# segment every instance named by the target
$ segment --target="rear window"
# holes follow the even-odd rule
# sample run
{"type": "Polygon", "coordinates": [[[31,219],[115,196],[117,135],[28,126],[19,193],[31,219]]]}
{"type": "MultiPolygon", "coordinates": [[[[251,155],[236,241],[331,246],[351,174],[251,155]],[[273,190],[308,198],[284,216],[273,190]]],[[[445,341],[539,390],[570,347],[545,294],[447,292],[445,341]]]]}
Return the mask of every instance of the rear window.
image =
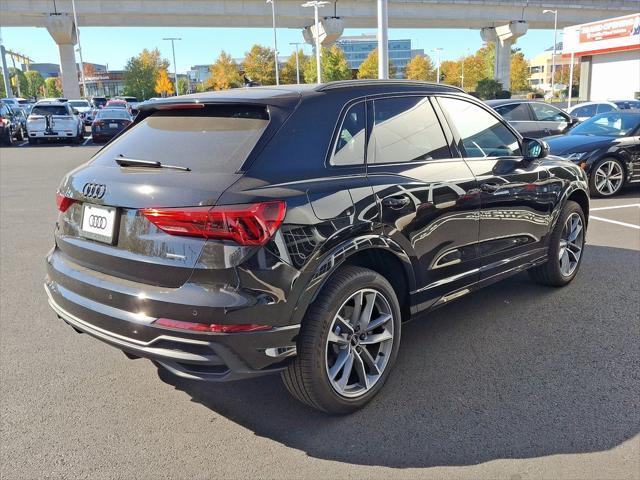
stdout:
{"type": "Polygon", "coordinates": [[[144,119],[98,153],[97,163],[115,165],[114,158],[120,155],[129,158],[156,161],[172,165],[189,167],[192,171],[230,173],[238,171],[260,138],[269,122],[268,114],[265,107],[241,106],[212,106],[199,109],[159,111],[144,119]]]}
{"type": "Polygon", "coordinates": [[[90,107],[89,103],[86,101],[69,101],[68,103],[73,107],[79,108],[78,107],[82,108],[86,107],[90,107]]]}
{"type": "Polygon", "coordinates": [[[51,115],[69,115],[68,111],[66,106],[60,105],[43,105],[39,106],[37,105],[32,108],[31,115],[40,115],[44,116],[51,115]]]}
{"type": "Polygon", "coordinates": [[[96,117],[97,119],[101,119],[105,118],[110,119],[125,119],[129,120],[131,118],[127,111],[123,109],[115,110],[117,109],[104,109],[99,111],[96,117]]]}

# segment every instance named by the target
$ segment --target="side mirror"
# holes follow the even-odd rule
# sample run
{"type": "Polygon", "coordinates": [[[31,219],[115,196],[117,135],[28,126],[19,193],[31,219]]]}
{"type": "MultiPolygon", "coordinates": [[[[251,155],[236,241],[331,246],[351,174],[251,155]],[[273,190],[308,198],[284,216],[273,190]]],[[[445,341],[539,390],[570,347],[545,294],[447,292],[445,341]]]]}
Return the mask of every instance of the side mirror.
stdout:
{"type": "Polygon", "coordinates": [[[74,115],[78,115],[78,113],[79,113],[77,109],[73,108],[72,110],[74,115]]]}
{"type": "Polygon", "coordinates": [[[546,157],[549,151],[549,147],[547,143],[543,141],[538,139],[528,138],[523,138],[523,154],[524,160],[529,161],[546,157]]]}
{"type": "Polygon", "coordinates": [[[580,123],[580,119],[574,116],[570,116],[569,125],[572,127],[580,123]]]}

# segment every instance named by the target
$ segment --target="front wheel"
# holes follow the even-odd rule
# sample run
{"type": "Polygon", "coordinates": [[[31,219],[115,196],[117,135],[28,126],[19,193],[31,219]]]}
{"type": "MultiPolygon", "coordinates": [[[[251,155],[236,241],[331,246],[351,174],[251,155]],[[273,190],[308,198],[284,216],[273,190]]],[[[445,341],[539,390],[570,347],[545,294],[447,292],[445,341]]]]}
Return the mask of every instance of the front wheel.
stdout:
{"type": "Polygon", "coordinates": [[[303,321],[298,343],[297,359],[281,374],[284,384],[294,397],[312,407],[333,414],[346,414],[361,408],[379,392],[387,378],[397,356],[400,340],[401,320],[400,307],[394,289],[383,276],[369,269],[352,266],[346,266],[341,268],[331,277],[309,309],[303,321]]]}
{"type": "Polygon", "coordinates": [[[585,238],[586,223],[583,210],[578,203],[570,200],[566,204],[550,237],[550,243],[547,262],[529,270],[529,274],[536,282],[546,285],[558,287],[565,286],[575,278],[582,260],[585,238]]]}
{"type": "Polygon", "coordinates": [[[595,164],[592,170],[589,180],[589,185],[590,191],[593,196],[608,197],[617,194],[622,188],[624,184],[625,171],[621,162],[614,158],[604,158],[595,164]]]}

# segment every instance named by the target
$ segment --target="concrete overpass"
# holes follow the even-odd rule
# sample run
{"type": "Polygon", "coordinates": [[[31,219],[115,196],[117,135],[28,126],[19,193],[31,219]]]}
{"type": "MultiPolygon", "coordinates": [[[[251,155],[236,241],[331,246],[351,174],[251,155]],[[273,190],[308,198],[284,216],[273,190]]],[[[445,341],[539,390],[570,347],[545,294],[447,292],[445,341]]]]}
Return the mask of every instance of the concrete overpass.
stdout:
{"type": "MultiPolygon", "coordinates": [[[[530,28],[553,28],[553,15],[543,14],[544,9],[558,9],[558,28],[637,12],[638,0],[574,0],[504,0],[391,0],[388,6],[388,24],[390,28],[463,28],[482,29],[482,38],[496,43],[497,53],[495,75],[508,89],[509,81],[509,65],[508,58],[511,45],[530,28]]],[[[260,0],[76,0],[77,23],[83,27],[93,26],[122,27],[271,27],[271,6],[260,0]]],[[[0,0],[0,26],[46,27],[59,47],[64,95],[74,97],[79,96],[76,74],[64,74],[76,70],[73,46],[76,41],[70,0],[0,0]]],[[[339,0],[321,10],[323,15],[341,17],[345,28],[375,28],[377,24],[377,2],[373,0],[339,0]]],[[[300,7],[304,0],[276,0],[278,28],[305,28],[313,23],[312,10],[300,7]]]]}

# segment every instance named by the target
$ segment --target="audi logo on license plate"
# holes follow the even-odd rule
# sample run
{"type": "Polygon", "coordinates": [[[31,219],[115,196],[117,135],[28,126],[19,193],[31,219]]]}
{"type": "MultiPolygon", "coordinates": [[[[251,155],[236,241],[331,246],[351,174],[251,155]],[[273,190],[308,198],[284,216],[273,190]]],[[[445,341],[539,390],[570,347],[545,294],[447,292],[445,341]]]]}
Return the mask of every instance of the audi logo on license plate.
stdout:
{"type": "Polygon", "coordinates": [[[89,226],[100,229],[106,229],[108,222],[107,218],[103,216],[97,215],[90,215],[89,220],[88,219],[89,226]]]}

